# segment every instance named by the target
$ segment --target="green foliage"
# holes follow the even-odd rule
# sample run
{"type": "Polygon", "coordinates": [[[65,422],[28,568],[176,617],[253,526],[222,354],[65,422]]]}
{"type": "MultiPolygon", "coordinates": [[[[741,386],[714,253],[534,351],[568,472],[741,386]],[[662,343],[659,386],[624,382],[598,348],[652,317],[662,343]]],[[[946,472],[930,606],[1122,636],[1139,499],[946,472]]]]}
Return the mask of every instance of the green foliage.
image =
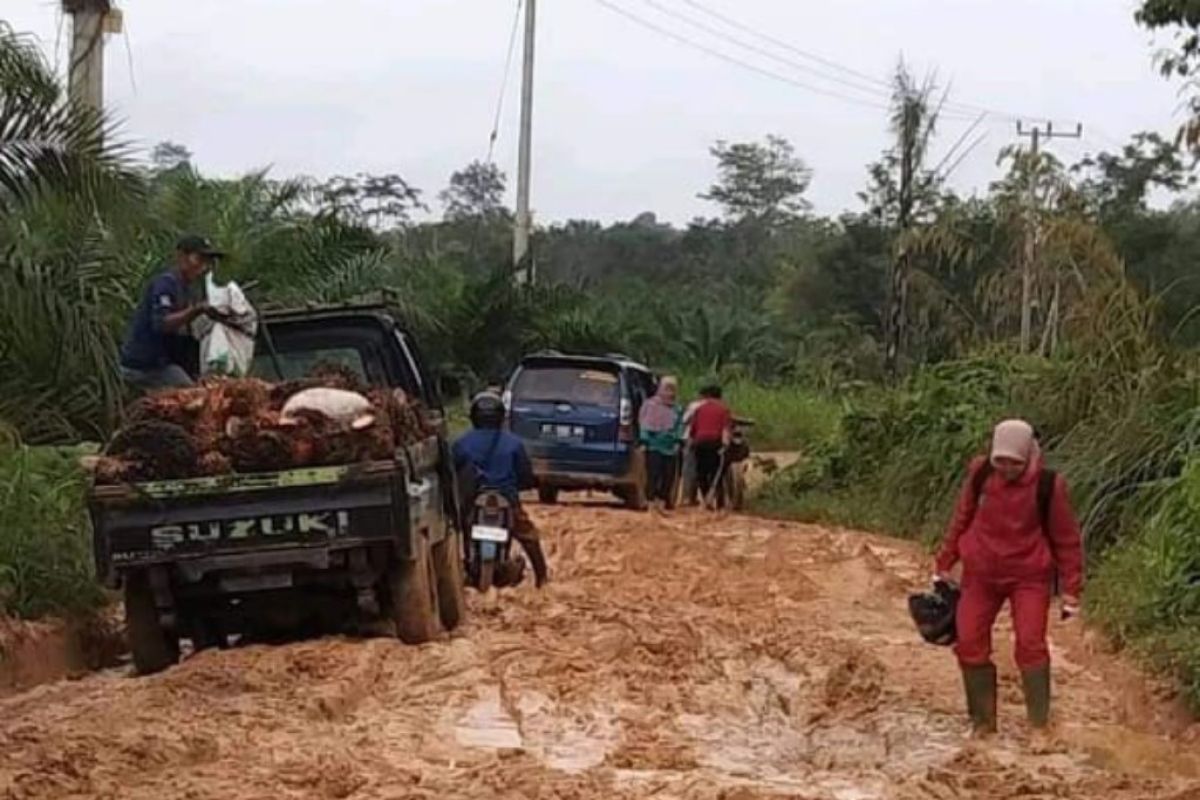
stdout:
{"type": "MultiPolygon", "coordinates": [[[[752,448],[757,451],[805,451],[834,438],[841,412],[839,405],[816,391],[794,384],[769,385],[734,375],[727,375],[721,382],[724,399],[737,417],[750,419],[754,424],[749,433],[752,448]]],[[[680,376],[681,400],[686,402],[698,396],[699,387],[711,377],[699,374],[685,373],[680,376]]]]}
{"type": "Polygon", "coordinates": [[[498,219],[505,220],[509,217],[503,204],[505,189],[505,175],[495,164],[476,161],[451,175],[448,187],[438,196],[445,208],[445,218],[450,221],[498,219]]]}
{"type": "Polygon", "coordinates": [[[1110,551],[1095,572],[1087,596],[1087,608],[1119,645],[1130,645],[1160,667],[1173,673],[1180,681],[1192,706],[1200,709],[1200,642],[1195,633],[1200,617],[1200,540],[1194,523],[1200,513],[1200,462],[1191,458],[1178,478],[1151,491],[1153,502],[1140,503],[1148,513],[1142,524],[1110,551]]]}
{"type": "Polygon", "coordinates": [[[1138,23],[1152,30],[1169,29],[1175,33],[1175,50],[1167,50],[1159,55],[1159,65],[1163,76],[1183,78],[1194,92],[1187,102],[1191,117],[1179,131],[1179,138],[1194,152],[1200,145],[1200,95],[1195,93],[1195,78],[1200,67],[1200,4],[1195,0],[1143,0],[1134,17],[1138,23]]]}
{"type": "Polygon", "coordinates": [[[104,598],[93,577],[90,527],[83,506],[85,480],[76,460],[83,451],[78,448],[32,448],[10,444],[0,446],[0,518],[5,522],[0,528],[0,611],[29,618],[50,614],[85,612],[100,605],[104,598]]]}
{"type": "Polygon", "coordinates": [[[814,493],[826,495],[820,504],[807,497],[801,507],[823,508],[823,518],[836,517],[839,506],[853,512],[852,522],[862,524],[858,506],[865,500],[881,509],[871,526],[929,539],[939,536],[970,457],[986,452],[991,427],[1002,418],[1019,417],[1030,420],[1039,430],[1053,465],[1069,477],[1090,531],[1090,545],[1098,552],[1127,524],[1124,502],[1112,502],[1178,471],[1180,453],[1198,444],[1192,415],[1182,412],[1189,387],[1165,376],[1159,391],[1145,394],[1147,405],[1120,401],[1091,386],[1096,374],[1073,360],[1046,361],[995,354],[923,367],[896,391],[868,390],[848,398],[837,435],[795,468],[783,474],[769,495],[777,510],[792,499],[814,493]],[[1172,425],[1162,425],[1163,418],[1176,420],[1172,425]]]}

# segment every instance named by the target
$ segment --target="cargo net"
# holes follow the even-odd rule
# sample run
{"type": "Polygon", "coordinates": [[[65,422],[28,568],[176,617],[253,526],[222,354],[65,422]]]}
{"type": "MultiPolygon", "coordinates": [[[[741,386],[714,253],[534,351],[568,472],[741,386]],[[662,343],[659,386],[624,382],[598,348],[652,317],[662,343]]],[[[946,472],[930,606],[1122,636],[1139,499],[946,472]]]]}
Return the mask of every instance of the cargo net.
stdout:
{"type": "Polygon", "coordinates": [[[433,434],[425,408],[401,390],[366,386],[353,371],[334,365],[320,365],[305,378],[276,384],[252,378],[208,378],[196,387],[159,392],[141,398],[130,407],[122,427],[115,433],[95,467],[96,483],[108,484],[284,470],[294,468],[339,465],[392,458],[397,447],[413,443],[433,434]]]}

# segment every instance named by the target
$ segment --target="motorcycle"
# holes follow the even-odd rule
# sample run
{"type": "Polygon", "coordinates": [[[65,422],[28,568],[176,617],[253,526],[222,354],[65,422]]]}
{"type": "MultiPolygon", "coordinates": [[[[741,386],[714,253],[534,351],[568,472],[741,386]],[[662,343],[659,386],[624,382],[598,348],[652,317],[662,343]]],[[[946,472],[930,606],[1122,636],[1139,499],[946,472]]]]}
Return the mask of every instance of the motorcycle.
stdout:
{"type": "Polygon", "coordinates": [[[754,421],[746,418],[735,418],[731,442],[728,449],[730,466],[726,486],[726,493],[729,508],[735,511],[740,511],[744,508],[747,490],[746,481],[746,467],[751,455],[751,450],[748,434],[750,429],[754,427],[754,421]]]}
{"type": "Polygon", "coordinates": [[[498,491],[485,490],[477,493],[472,507],[467,570],[470,582],[479,592],[486,592],[494,586],[513,586],[519,583],[523,575],[524,559],[511,557],[512,532],[515,521],[513,504],[498,491]]]}
{"type": "Polygon", "coordinates": [[[746,493],[745,462],[749,459],[751,451],[747,433],[755,424],[752,420],[744,418],[734,418],[729,443],[723,448],[718,473],[709,497],[705,499],[706,505],[715,508],[719,507],[740,512],[744,506],[746,493]]]}
{"type": "Polygon", "coordinates": [[[742,510],[746,491],[744,469],[744,462],[750,458],[750,447],[746,431],[755,424],[751,419],[734,418],[730,444],[722,451],[722,458],[714,488],[707,497],[700,497],[697,483],[694,450],[690,444],[685,445],[677,457],[677,478],[674,490],[677,505],[716,505],[719,498],[723,506],[738,510],[742,510]]]}

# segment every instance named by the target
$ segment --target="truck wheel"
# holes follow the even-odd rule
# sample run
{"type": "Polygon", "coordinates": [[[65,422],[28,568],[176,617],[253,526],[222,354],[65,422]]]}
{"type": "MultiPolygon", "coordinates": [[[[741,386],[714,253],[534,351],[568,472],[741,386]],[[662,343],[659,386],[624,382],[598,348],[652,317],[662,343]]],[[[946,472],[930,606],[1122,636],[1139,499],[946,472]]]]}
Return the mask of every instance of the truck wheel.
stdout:
{"type": "Polygon", "coordinates": [[[432,640],[440,632],[439,608],[436,579],[430,546],[426,537],[418,532],[413,535],[414,559],[395,562],[389,577],[391,614],[396,626],[398,638],[409,644],[419,644],[432,640]]]}
{"type": "Polygon", "coordinates": [[[128,576],[125,581],[124,598],[127,633],[136,671],[140,676],[155,673],[177,663],[179,656],[179,645],[178,638],[168,633],[162,626],[147,575],[143,573],[136,573],[128,576]]]}
{"type": "Polygon", "coordinates": [[[447,631],[455,629],[466,616],[462,550],[460,542],[461,534],[451,528],[444,539],[433,547],[433,556],[440,621],[447,631]]]}
{"type": "Polygon", "coordinates": [[[559,492],[558,488],[554,487],[538,487],[538,494],[539,502],[543,504],[550,505],[557,503],[559,492]]]}
{"type": "Polygon", "coordinates": [[[627,508],[637,511],[644,511],[648,508],[647,489],[647,473],[645,451],[640,448],[633,450],[630,457],[629,484],[624,487],[618,496],[623,500],[627,508]]]}

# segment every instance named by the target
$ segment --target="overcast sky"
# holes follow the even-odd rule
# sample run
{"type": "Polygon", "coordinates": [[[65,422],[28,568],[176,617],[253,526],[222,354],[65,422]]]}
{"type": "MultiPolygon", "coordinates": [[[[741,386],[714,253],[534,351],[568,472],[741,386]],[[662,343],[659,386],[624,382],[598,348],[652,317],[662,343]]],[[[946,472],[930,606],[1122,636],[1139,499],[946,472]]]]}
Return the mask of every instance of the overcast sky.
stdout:
{"type": "MultiPolygon", "coordinates": [[[[953,102],[1086,126],[1083,141],[1057,140],[1051,145],[1066,161],[1098,149],[1112,149],[1136,130],[1173,131],[1179,120],[1177,90],[1152,68],[1153,40],[1133,23],[1134,0],[604,0],[651,23],[791,80],[858,98],[860,103],[820,94],[707,55],[617,14],[597,0],[539,0],[535,112],[533,204],[540,223],[568,218],[627,219],[646,209],[677,223],[715,210],[697,197],[714,175],[708,148],[716,139],[749,140],[775,133],[790,139],[815,173],[809,196],[821,213],[857,208],[866,166],[886,144],[886,116],[877,97],[736,46],[663,13],[664,7],[712,26],[722,25],[697,5],[876,80],[886,80],[901,53],[921,72],[935,67],[953,102]]],[[[107,102],[139,145],[171,140],[187,146],[204,172],[231,175],[271,164],[275,175],[397,172],[425,191],[431,204],[453,170],[486,154],[516,0],[117,0],[125,13],[127,37],[110,38],[107,51],[107,102]]],[[[66,61],[69,22],[59,40],[59,0],[0,0],[0,18],[39,37],[51,60],[66,61]]],[[[1011,120],[993,116],[980,128],[989,134],[952,177],[962,191],[984,186],[996,175],[995,153],[1016,137],[1011,120]]],[[[505,103],[496,159],[515,184],[519,49],[505,103]]],[[[936,148],[944,154],[970,122],[946,119],[936,148]]],[[[780,58],[830,71],[790,50],[773,49],[780,58]]],[[[733,37],[770,49],[772,44],[727,27],[733,37]]],[[[834,73],[861,85],[864,79],[834,73]]]]}

